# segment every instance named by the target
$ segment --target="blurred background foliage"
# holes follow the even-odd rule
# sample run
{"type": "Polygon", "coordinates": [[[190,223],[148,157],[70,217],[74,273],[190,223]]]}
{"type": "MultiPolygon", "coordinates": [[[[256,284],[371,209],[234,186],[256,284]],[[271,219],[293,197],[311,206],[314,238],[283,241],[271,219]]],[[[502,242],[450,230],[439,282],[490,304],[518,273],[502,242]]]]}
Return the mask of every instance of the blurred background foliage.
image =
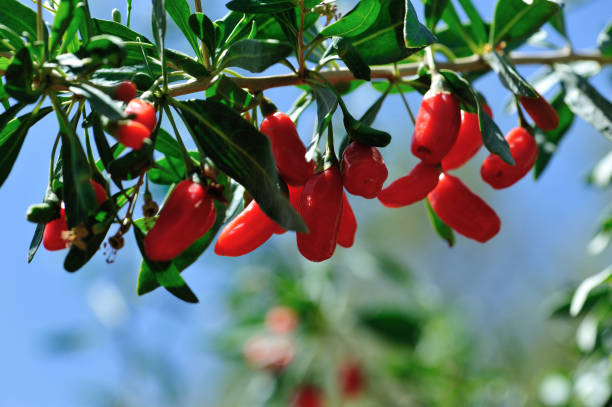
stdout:
{"type": "MultiPolygon", "coordinates": [[[[422,204],[391,211],[375,203],[350,197],[359,223],[356,246],[350,250],[339,249],[332,261],[314,265],[299,258],[292,233],[279,236],[254,253],[239,259],[220,259],[208,252],[187,273],[202,302],[197,307],[182,304],[162,291],[136,298],[134,284],[139,262],[135,245],[128,243],[109,266],[106,262],[111,253],[100,253],[88,269],[70,277],[61,270],[61,255],[44,252],[27,268],[24,260],[33,226],[11,214],[6,221],[3,243],[5,284],[0,287],[0,323],[3,327],[0,361],[0,406],[286,406],[302,384],[320,389],[328,406],[612,406],[609,354],[612,342],[610,275],[598,274],[570,310],[572,296],[579,282],[612,263],[609,250],[594,250],[598,256],[590,256],[586,245],[599,230],[610,194],[586,184],[588,173],[610,149],[609,143],[584,122],[576,121],[538,183],[526,178],[513,188],[493,194],[477,174],[484,150],[458,173],[467,184],[499,212],[503,225],[500,235],[485,246],[460,238],[452,250],[434,234],[422,204]],[[343,397],[341,371],[351,365],[359,366],[363,386],[357,394],[343,397]]],[[[26,187],[46,183],[46,155],[49,148],[44,121],[31,133],[40,143],[27,142],[12,175],[0,193],[3,213],[16,214],[40,198],[40,191],[26,187]]],[[[409,155],[410,123],[398,95],[390,95],[377,121],[377,126],[394,134],[394,145],[382,150],[392,180],[406,173],[417,161],[409,155]]],[[[576,48],[594,48],[596,38],[612,14],[610,0],[566,1],[567,28],[576,48]]],[[[510,96],[489,73],[474,83],[487,97],[504,132],[515,125],[516,118],[503,112],[510,96]]],[[[363,86],[346,98],[357,114],[364,111],[379,94],[369,86],[363,86]]],[[[299,89],[276,89],[265,93],[284,111],[300,93],[299,89]]],[[[139,31],[149,33],[149,9],[134,1],[133,23],[139,31]]],[[[92,2],[92,14],[110,19],[111,8],[126,9],[123,1],[92,2]]],[[[605,95],[612,94],[610,67],[591,81],[605,95]]],[[[311,132],[315,113],[310,110],[299,121],[299,130],[305,141],[311,132]]],[[[168,41],[174,49],[188,49],[177,28],[170,24],[168,41]]],[[[213,20],[225,14],[223,2],[203,2],[213,20]]],[[[474,1],[483,16],[491,16],[494,2],[474,1]]],[[[545,40],[560,43],[563,39],[546,27],[545,40]]],[[[406,96],[415,110],[421,97],[413,93],[406,96]]],[[[520,68],[527,78],[538,74],[534,68],[520,68]]],[[[352,2],[340,0],[341,11],[350,10],[352,2]]]]}

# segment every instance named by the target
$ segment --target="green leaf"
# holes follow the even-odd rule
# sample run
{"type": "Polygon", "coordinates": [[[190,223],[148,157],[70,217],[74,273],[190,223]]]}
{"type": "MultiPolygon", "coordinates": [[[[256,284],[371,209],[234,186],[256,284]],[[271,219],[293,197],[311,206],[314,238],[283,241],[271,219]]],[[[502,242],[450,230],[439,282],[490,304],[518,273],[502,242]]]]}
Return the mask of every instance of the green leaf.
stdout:
{"type": "Polygon", "coordinates": [[[110,35],[115,36],[125,41],[137,41],[138,37],[144,44],[152,44],[152,42],[143,35],[139,33],[134,31],[123,25],[110,20],[94,19],[93,18],[94,31],[98,34],[106,34],[110,35]]]}
{"type": "Polygon", "coordinates": [[[327,87],[316,85],[313,84],[311,88],[317,105],[317,121],[312,139],[307,148],[306,159],[308,160],[312,160],[315,154],[321,136],[331,121],[333,115],[338,105],[338,97],[332,90],[327,87]]]}
{"type": "Polygon", "coordinates": [[[0,132],[0,187],[7,178],[17,158],[28,131],[33,125],[45,116],[52,110],[49,106],[39,110],[36,114],[32,113],[28,113],[10,121],[4,126],[0,132]]]}
{"type": "Polygon", "coordinates": [[[425,0],[425,18],[426,24],[429,29],[433,31],[437,23],[440,19],[444,10],[447,5],[449,1],[447,0],[425,0]]]}
{"type": "Polygon", "coordinates": [[[395,344],[412,347],[416,346],[421,335],[421,326],[418,318],[403,311],[392,309],[379,309],[381,310],[360,311],[357,316],[360,325],[368,329],[380,337],[395,344]]]}
{"type": "Polygon", "coordinates": [[[406,11],[404,23],[404,41],[407,48],[412,48],[421,49],[437,41],[435,35],[419,22],[415,11],[410,0],[406,0],[406,11]]]}
{"type": "Polygon", "coordinates": [[[111,121],[123,120],[127,119],[127,117],[120,102],[113,99],[108,95],[100,90],[88,84],[84,83],[69,87],[69,90],[73,92],[74,94],[83,96],[90,102],[92,110],[107,117],[111,121]]]}
{"type": "MultiPolygon", "coordinates": [[[[198,298],[189,287],[181,276],[178,270],[174,267],[170,267],[168,262],[161,263],[153,261],[147,258],[144,248],[144,234],[140,225],[135,223],[134,232],[138,246],[143,257],[143,265],[141,269],[145,266],[151,270],[156,282],[178,298],[189,303],[195,303],[199,302],[198,298]]],[[[145,293],[140,291],[140,275],[139,278],[139,294],[145,293]]]]}
{"type": "Polygon", "coordinates": [[[507,42],[524,40],[537,31],[541,26],[547,22],[552,15],[560,10],[560,6],[559,2],[552,0],[534,0],[529,3],[522,0],[498,0],[495,9],[493,22],[490,35],[490,43],[493,47],[503,40],[507,42]]]}
{"type": "Polygon", "coordinates": [[[448,225],[444,223],[434,211],[430,203],[428,198],[425,199],[425,204],[427,211],[429,217],[433,228],[437,235],[448,243],[449,247],[453,247],[455,243],[455,236],[453,231],[448,225]]]}
{"type": "Polygon", "coordinates": [[[608,56],[612,56],[612,21],[611,19],[607,26],[602,31],[598,36],[597,40],[599,49],[603,55],[608,56]]]}
{"type": "Polygon", "coordinates": [[[103,168],[108,171],[110,162],[114,159],[113,153],[105,136],[103,128],[101,119],[98,113],[97,114],[94,109],[90,115],[89,118],[92,124],[94,138],[100,159],[103,165],[103,168]]]}
{"type": "Polygon", "coordinates": [[[471,30],[474,34],[474,35],[478,40],[479,44],[485,44],[488,38],[488,29],[481,16],[473,4],[472,0],[458,0],[470,20],[471,24],[471,30]]]}
{"type": "Polygon", "coordinates": [[[536,92],[530,84],[519,74],[514,65],[501,56],[495,51],[483,55],[486,61],[497,74],[503,86],[510,90],[514,95],[521,96],[530,97],[534,98],[538,96],[536,92]]]}
{"type": "Polygon", "coordinates": [[[158,53],[161,57],[162,75],[165,88],[168,82],[167,67],[165,59],[165,45],[166,23],[165,0],[153,0],[153,8],[151,16],[152,28],[154,38],[158,48],[158,53]]]}
{"type": "MultiPolygon", "coordinates": [[[[28,251],[28,255],[27,260],[29,264],[32,261],[42,241],[45,225],[46,224],[38,224],[36,228],[30,245],[28,251]]],[[[59,207],[59,199],[50,186],[48,186],[42,203],[53,205],[57,208],[59,207]]]]}
{"type": "MultiPolygon", "coordinates": [[[[8,27],[0,23],[0,38],[4,38],[15,50],[19,50],[26,45],[21,37],[15,32],[8,27]]],[[[0,47],[5,51],[9,51],[12,49],[0,43],[0,47]]]]}
{"type": "Polygon", "coordinates": [[[381,7],[379,0],[362,0],[348,13],[336,22],[325,27],[320,33],[321,36],[326,37],[338,36],[347,38],[361,34],[373,24],[376,20],[381,7]]]}
{"type": "Polygon", "coordinates": [[[191,12],[190,7],[186,0],[173,0],[165,2],[165,9],[182,32],[194,51],[198,59],[201,60],[202,56],[199,46],[198,39],[190,27],[189,20],[191,12]]]}
{"type": "Polygon", "coordinates": [[[204,14],[200,12],[193,14],[189,17],[188,22],[189,26],[196,37],[200,39],[204,44],[213,60],[215,60],[216,47],[217,41],[214,23],[204,14]]]}
{"type": "Polygon", "coordinates": [[[175,65],[186,73],[196,78],[204,78],[210,76],[210,74],[203,65],[198,62],[187,55],[177,51],[169,49],[165,49],[165,53],[167,60],[171,63],[175,65]]]}
{"type": "Polygon", "coordinates": [[[233,0],[225,4],[227,8],[233,11],[244,13],[263,14],[276,13],[291,9],[297,6],[296,2],[288,0],[233,0]]]}
{"type": "Polygon", "coordinates": [[[73,127],[61,124],[60,119],[62,147],[61,154],[63,164],[62,168],[63,184],[63,201],[65,202],[66,210],[67,222],[70,229],[82,223],[85,224],[89,216],[95,213],[98,205],[90,179],[89,165],[87,159],[73,127]]]}
{"type": "Polygon", "coordinates": [[[369,81],[371,77],[371,69],[364,61],[359,52],[351,43],[349,39],[343,38],[336,38],[332,44],[332,48],[343,61],[356,78],[369,81]]]}
{"type": "Polygon", "coordinates": [[[220,75],[220,78],[210,87],[206,91],[206,97],[207,99],[219,101],[224,103],[235,110],[242,112],[249,110],[258,104],[258,100],[253,95],[241,88],[230,78],[224,75],[220,75]]]}
{"type": "Polygon", "coordinates": [[[569,67],[563,66],[556,66],[556,70],[560,73],[561,80],[565,87],[566,92],[564,100],[570,109],[577,115],[590,124],[605,137],[612,140],[612,103],[597,91],[587,80],[573,72],[569,67]]]}
{"type": "Polygon", "coordinates": [[[552,16],[549,21],[552,27],[562,36],[567,40],[568,40],[568,38],[566,30],[566,26],[565,17],[563,9],[560,9],[557,13],[552,16]]]}
{"type": "Polygon", "coordinates": [[[109,35],[100,35],[91,38],[88,44],[73,54],[61,54],[56,57],[56,61],[65,69],[76,75],[85,75],[95,71],[103,66],[120,67],[125,62],[127,55],[126,48],[120,38],[109,35]]]}
{"type": "Polygon", "coordinates": [[[586,279],[579,285],[572,299],[570,307],[570,315],[575,317],[579,314],[593,289],[603,284],[610,284],[612,281],[612,265],[600,272],[586,279]]]}
{"type": "MultiPolygon", "coordinates": [[[[28,33],[31,39],[37,39],[37,21],[36,12],[16,0],[2,0],[2,6],[3,12],[0,13],[0,23],[8,27],[16,33],[20,34],[24,32],[28,33]]],[[[48,35],[46,28],[43,24],[45,36],[48,35]]]]}
{"type": "Polygon", "coordinates": [[[131,151],[125,155],[110,162],[109,165],[108,171],[114,179],[125,180],[129,180],[137,178],[144,171],[148,170],[154,163],[153,156],[152,158],[153,150],[150,143],[145,143],[141,149],[131,151]]]}
{"type": "Polygon", "coordinates": [[[278,176],[270,145],[269,139],[229,107],[214,101],[190,100],[176,104],[190,130],[192,136],[218,168],[245,187],[266,214],[284,228],[288,230],[306,231],[307,229],[303,221],[279,190],[278,185],[278,176]]]}
{"type": "Polygon", "coordinates": [[[31,56],[27,47],[22,47],[15,55],[12,59],[5,73],[6,84],[5,89],[8,94],[20,102],[29,103],[34,103],[39,97],[42,92],[38,89],[34,90],[32,87],[33,83],[32,81],[34,76],[31,56]]]}
{"type": "Polygon", "coordinates": [[[559,118],[559,125],[555,130],[549,131],[543,131],[536,127],[535,130],[535,138],[538,144],[538,155],[534,167],[534,178],[539,178],[551,159],[559,144],[573,123],[574,118],[574,114],[564,102],[565,93],[561,90],[550,102],[557,113],[559,118]]]}
{"type": "Polygon", "coordinates": [[[16,103],[16,104],[10,107],[6,110],[0,115],[0,129],[4,129],[7,124],[25,107],[25,103],[16,103]]]}
{"type": "Polygon", "coordinates": [[[84,3],[74,0],[61,0],[56,12],[51,31],[50,44],[50,55],[55,55],[56,48],[62,41],[63,43],[62,48],[65,48],[66,44],[74,37],[79,26],[84,17],[83,10],[84,3]],[[63,33],[67,34],[65,38],[63,33]]]}
{"type": "Polygon", "coordinates": [[[219,69],[230,67],[239,67],[255,73],[262,72],[270,66],[287,57],[293,51],[290,45],[273,40],[242,39],[232,44],[227,50],[219,65],[219,69]]]}
{"type": "MultiPolygon", "coordinates": [[[[165,157],[158,160],[154,163],[154,168],[150,169],[147,173],[151,182],[164,185],[169,185],[180,182],[181,180],[185,179],[186,171],[185,161],[181,158],[169,157],[165,157]]],[[[200,165],[197,161],[199,157],[199,152],[195,151],[192,151],[188,154],[196,160],[192,160],[192,161],[196,167],[200,165]]]]}
{"type": "Polygon", "coordinates": [[[389,144],[391,140],[391,136],[389,133],[371,128],[370,126],[356,119],[341,105],[343,111],[344,117],[343,121],[345,129],[350,138],[361,144],[370,146],[383,147],[389,144]]]}
{"type": "Polygon", "coordinates": [[[173,138],[170,134],[163,129],[159,127],[155,143],[155,149],[160,152],[167,156],[182,159],[182,155],[177,140],[173,138]]]}

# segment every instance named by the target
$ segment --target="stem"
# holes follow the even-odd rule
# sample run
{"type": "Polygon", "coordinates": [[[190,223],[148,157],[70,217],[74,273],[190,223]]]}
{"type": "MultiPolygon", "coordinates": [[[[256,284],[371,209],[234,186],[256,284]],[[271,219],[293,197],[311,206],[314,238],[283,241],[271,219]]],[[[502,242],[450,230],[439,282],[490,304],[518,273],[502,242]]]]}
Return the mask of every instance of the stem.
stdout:
{"type": "MultiPolygon", "coordinates": [[[[206,69],[209,71],[211,70],[211,65],[210,63],[208,50],[203,40],[201,43],[201,47],[202,61],[206,69]]],[[[201,13],[203,12],[202,4],[201,0],[195,0],[195,6],[196,12],[201,13]]]]}
{"type": "Polygon", "coordinates": [[[42,0],[38,0],[37,3],[37,40],[42,42],[43,40],[43,29],[42,6],[42,0]]]}
{"type": "Polygon", "coordinates": [[[300,24],[298,36],[298,75],[301,79],[305,77],[305,68],[304,47],[304,43],[303,39],[304,27],[305,12],[304,7],[304,0],[300,0],[300,24]]]}
{"type": "Polygon", "coordinates": [[[398,90],[404,104],[412,122],[413,126],[415,125],[415,118],[401,88],[399,84],[396,82],[395,84],[398,90]]]}
{"type": "Polygon", "coordinates": [[[164,105],[164,110],[170,121],[172,126],[180,148],[181,154],[183,157],[184,162],[185,161],[186,170],[185,174],[187,178],[189,175],[196,171],[196,170],[192,163],[191,158],[184,144],[177,127],[171,112],[167,105],[164,105]]]}
{"type": "Polygon", "coordinates": [[[432,72],[432,73],[437,71],[436,64],[431,46],[427,46],[425,50],[425,53],[427,64],[432,72]]]}
{"type": "Polygon", "coordinates": [[[132,1],[128,0],[127,3],[127,16],[126,25],[129,29],[130,25],[131,17],[132,5],[132,1]]]}

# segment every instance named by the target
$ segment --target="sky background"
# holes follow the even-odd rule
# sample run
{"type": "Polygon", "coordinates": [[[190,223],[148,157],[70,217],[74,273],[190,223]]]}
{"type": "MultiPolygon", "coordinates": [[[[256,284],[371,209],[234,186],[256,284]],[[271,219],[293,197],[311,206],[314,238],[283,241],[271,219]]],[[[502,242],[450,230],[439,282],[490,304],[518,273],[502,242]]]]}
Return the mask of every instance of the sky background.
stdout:
{"type": "MultiPolygon", "coordinates": [[[[47,181],[49,152],[57,131],[54,115],[50,115],[30,131],[12,173],[0,191],[0,206],[5,215],[2,252],[4,260],[0,293],[0,407],[62,407],[94,405],[120,389],[135,400],[152,400],[162,406],[179,394],[185,405],[213,405],[222,362],[212,349],[211,338],[222,330],[228,318],[224,302],[237,270],[262,257],[256,254],[237,259],[215,257],[211,250],[182,275],[201,300],[196,306],[182,303],[161,289],[140,298],[134,293],[140,258],[130,232],[126,246],[109,265],[102,251],[82,270],[71,275],[62,270],[64,252],[48,252],[41,248],[32,264],[26,264],[26,254],[35,226],[24,219],[27,206],[42,200],[47,181]],[[169,388],[160,389],[151,376],[152,371],[164,371],[168,376],[169,388]],[[62,346],[68,344],[81,348],[80,352],[62,353],[62,346]],[[126,351],[137,361],[125,366],[126,351]]],[[[485,246],[459,236],[452,250],[432,233],[422,204],[400,209],[385,209],[377,202],[350,197],[359,223],[356,246],[349,251],[340,248],[335,256],[359,269],[359,254],[382,250],[401,258],[416,275],[434,285],[445,306],[461,308],[472,330],[480,334],[482,360],[492,358],[502,363],[509,356],[499,352],[507,342],[517,342],[526,356],[547,343],[545,300],[559,290],[570,287],[612,262],[609,251],[597,257],[588,256],[585,248],[609,202],[610,192],[588,187],[584,179],[594,164],[610,150],[610,143],[578,118],[538,183],[529,176],[511,188],[495,192],[479,178],[479,166],[486,154],[484,150],[457,174],[498,212],[502,220],[501,233],[485,246]]],[[[375,125],[393,134],[393,144],[382,152],[390,170],[389,181],[404,175],[417,163],[408,150],[413,128],[399,96],[389,96],[375,125]]],[[[568,3],[566,8],[567,28],[575,49],[595,48],[597,36],[612,14],[612,3],[608,0],[568,3]]],[[[495,76],[490,73],[474,84],[486,96],[500,128],[506,132],[516,125],[516,116],[503,112],[510,93],[503,89],[495,76]]],[[[345,99],[354,116],[360,116],[379,95],[366,84],[345,99]]],[[[132,28],[150,37],[150,1],[133,0],[132,28]]],[[[300,262],[293,233],[278,236],[264,247],[271,254],[279,251],[300,262]]],[[[125,4],[121,1],[91,1],[93,16],[110,19],[112,8],[117,7],[126,18],[125,4]]],[[[292,89],[277,89],[265,93],[283,110],[288,110],[299,91],[292,89]]],[[[169,18],[168,47],[187,51],[187,45],[169,18]]],[[[609,67],[591,81],[609,100],[611,72],[609,67]]],[[[204,11],[214,20],[225,15],[224,2],[204,0],[204,11]]],[[[299,122],[299,130],[305,142],[310,136],[315,113],[310,109],[299,122]]],[[[493,14],[494,1],[476,0],[475,4],[486,20],[493,14]]],[[[420,96],[411,93],[407,99],[415,112],[419,108],[420,96]]],[[[519,67],[520,72],[529,77],[536,68],[519,67]]],[[[344,11],[352,2],[339,2],[344,11]]]]}

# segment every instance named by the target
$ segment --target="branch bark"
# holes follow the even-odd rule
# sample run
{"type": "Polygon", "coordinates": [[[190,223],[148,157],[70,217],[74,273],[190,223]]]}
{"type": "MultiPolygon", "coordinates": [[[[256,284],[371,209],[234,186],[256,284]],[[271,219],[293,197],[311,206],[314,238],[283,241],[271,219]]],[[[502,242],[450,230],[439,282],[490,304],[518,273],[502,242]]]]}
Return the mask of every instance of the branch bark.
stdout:
{"type": "MultiPolygon", "coordinates": [[[[582,61],[593,61],[603,65],[612,65],[612,57],[604,56],[598,51],[569,52],[563,49],[562,51],[551,51],[536,53],[528,53],[512,52],[509,56],[509,60],[516,65],[553,65],[557,63],[568,63],[582,61]]],[[[254,92],[272,88],[296,85],[304,83],[298,75],[290,74],[256,77],[232,78],[238,86],[254,92]]],[[[487,71],[491,69],[487,63],[479,56],[475,56],[457,59],[451,62],[436,61],[437,69],[448,69],[460,72],[487,71]]],[[[170,96],[179,96],[202,91],[208,88],[212,78],[197,79],[169,86],[170,96]]],[[[347,68],[332,70],[327,70],[319,72],[330,82],[334,83],[351,81],[356,79],[347,68]]],[[[395,76],[394,66],[372,67],[371,72],[372,79],[382,79],[393,80],[395,76]]],[[[399,75],[403,77],[416,74],[421,63],[398,64],[399,75]]]]}

